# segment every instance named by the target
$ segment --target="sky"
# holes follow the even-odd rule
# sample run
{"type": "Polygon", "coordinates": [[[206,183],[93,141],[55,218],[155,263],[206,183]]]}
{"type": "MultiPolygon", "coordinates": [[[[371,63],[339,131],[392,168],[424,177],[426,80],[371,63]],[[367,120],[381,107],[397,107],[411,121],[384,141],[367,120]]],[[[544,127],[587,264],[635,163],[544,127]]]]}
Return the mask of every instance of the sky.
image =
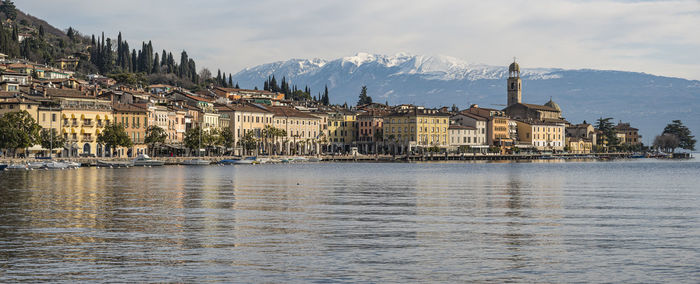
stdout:
{"type": "Polygon", "coordinates": [[[419,55],[445,55],[459,58],[471,63],[507,66],[516,56],[522,67],[550,67],[570,69],[598,69],[631,71],[700,80],[700,0],[662,1],[509,0],[469,1],[359,0],[235,1],[213,0],[186,1],[136,0],[104,1],[64,0],[60,1],[23,0],[14,2],[22,11],[45,20],[59,29],[66,29],[71,26],[86,35],[104,33],[114,39],[120,30],[131,47],[138,47],[142,41],[152,40],[155,50],[165,49],[176,54],[184,49],[202,67],[233,74],[247,67],[294,58],[313,58],[334,59],[362,52],[392,55],[401,52],[419,55]]]}

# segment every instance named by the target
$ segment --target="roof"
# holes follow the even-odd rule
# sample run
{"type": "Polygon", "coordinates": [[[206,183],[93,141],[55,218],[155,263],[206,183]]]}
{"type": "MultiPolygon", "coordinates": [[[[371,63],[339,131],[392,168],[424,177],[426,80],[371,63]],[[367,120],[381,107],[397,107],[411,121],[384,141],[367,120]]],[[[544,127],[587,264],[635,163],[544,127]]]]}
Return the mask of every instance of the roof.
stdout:
{"type": "Polygon", "coordinates": [[[43,88],[46,92],[47,96],[54,97],[78,98],[96,98],[92,96],[87,95],[89,94],[81,91],[77,89],[69,89],[47,88],[43,88]]]}
{"type": "Polygon", "coordinates": [[[476,128],[475,127],[467,126],[456,124],[451,124],[448,129],[451,130],[476,130],[476,128]]]}
{"type": "Polygon", "coordinates": [[[295,109],[296,108],[277,106],[269,106],[264,108],[270,111],[276,116],[290,117],[305,118],[320,119],[316,116],[314,116],[308,113],[305,113],[295,109]]]}
{"type": "Polygon", "coordinates": [[[146,109],[133,105],[129,104],[125,104],[116,103],[111,105],[114,111],[121,112],[144,113],[148,112],[147,111],[146,109]]]}
{"type": "Polygon", "coordinates": [[[476,120],[487,121],[488,119],[488,118],[472,113],[466,110],[463,111],[457,114],[459,115],[463,115],[472,118],[476,120]]]}
{"type": "Polygon", "coordinates": [[[270,113],[270,111],[248,104],[229,104],[225,105],[221,104],[216,104],[215,107],[218,111],[225,112],[232,112],[230,111],[239,112],[251,112],[266,113],[270,113]]]}
{"type": "Polygon", "coordinates": [[[532,104],[520,103],[528,108],[545,111],[560,112],[560,111],[554,108],[549,106],[532,104]]]}
{"type": "Polygon", "coordinates": [[[638,131],[638,129],[633,127],[631,127],[630,123],[625,123],[619,122],[614,128],[621,131],[628,130],[638,131]]]}

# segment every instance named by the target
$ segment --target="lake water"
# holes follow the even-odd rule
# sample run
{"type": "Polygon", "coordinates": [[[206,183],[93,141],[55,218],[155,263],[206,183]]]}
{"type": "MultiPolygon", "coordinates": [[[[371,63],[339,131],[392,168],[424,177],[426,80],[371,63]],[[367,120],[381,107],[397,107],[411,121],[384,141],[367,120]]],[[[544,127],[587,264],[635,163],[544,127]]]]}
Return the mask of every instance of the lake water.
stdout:
{"type": "Polygon", "coordinates": [[[666,282],[697,283],[700,279],[700,162],[644,160],[612,162],[476,163],[444,163],[390,164],[334,163],[281,165],[136,168],[122,169],[88,168],[60,171],[0,172],[0,282],[34,281],[143,282],[367,282],[666,282]]]}

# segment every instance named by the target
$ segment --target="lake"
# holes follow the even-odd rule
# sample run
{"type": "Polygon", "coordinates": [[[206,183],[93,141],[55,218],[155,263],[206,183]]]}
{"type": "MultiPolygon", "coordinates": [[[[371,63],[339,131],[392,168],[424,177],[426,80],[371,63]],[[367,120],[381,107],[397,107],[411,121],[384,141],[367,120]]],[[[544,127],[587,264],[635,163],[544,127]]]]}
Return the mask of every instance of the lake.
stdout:
{"type": "Polygon", "coordinates": [[[23,281],[152,282],[487,282],[655,282],[697,283],[700,278],[700,161],[662,161],[641,159],[609,162],[576,162],[544,161],[521,163],[336,163],[140,168],[117,169],[95,168],[55,171],[0,172],[0,283],[23,281]]]}

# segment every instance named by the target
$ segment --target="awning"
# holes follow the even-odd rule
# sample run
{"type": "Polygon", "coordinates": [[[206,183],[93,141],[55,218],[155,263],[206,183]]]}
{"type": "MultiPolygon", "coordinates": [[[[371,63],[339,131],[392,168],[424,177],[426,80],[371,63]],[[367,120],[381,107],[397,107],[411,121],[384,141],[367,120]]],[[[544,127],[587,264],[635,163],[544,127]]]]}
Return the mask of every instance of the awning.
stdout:
{"type": "Polygon", "coordinates": [[[62,113],[62,117],[65,119],[68,118],[68,117],[65,113],[63,115],[62,113]]]}
{"type": "Polygon", "coordinates": [[[75,128],[71,128],[71,132],[69,133],[74,134],[76,133],[76,132],[75,128]]]}
{"type": "Polygon", "coordinates": [[[80,133],[81,134],[85,134],[85,129],[81,128],[80,133]]]}
{"type": "Polygon", "coordinates": [[[76,118],[75,114],[71,114],[71,118],[74,119],[76,118]]]}
{"type": "Polygon", "coordinates": [[[101,118],[99,114],[97,114],[95,118],[96,120],[100,120],[101,118]]]}
{"type": "Polygon", "coordinates": [[[66,129],[64,127],[62,130],[63,135],[64,134],[68,133],[66,129]]]}
{"type": "Polygon", "coordinates": [[[96,130],[95,134],[98,135],[101,133],[99,129],[96,129],[96,130]]]}
{"type": "Polygon", "coordinates": [[[85,115],[83,113],[81,116],[82,121],[83,120],[85,119],[85,115]]]}

